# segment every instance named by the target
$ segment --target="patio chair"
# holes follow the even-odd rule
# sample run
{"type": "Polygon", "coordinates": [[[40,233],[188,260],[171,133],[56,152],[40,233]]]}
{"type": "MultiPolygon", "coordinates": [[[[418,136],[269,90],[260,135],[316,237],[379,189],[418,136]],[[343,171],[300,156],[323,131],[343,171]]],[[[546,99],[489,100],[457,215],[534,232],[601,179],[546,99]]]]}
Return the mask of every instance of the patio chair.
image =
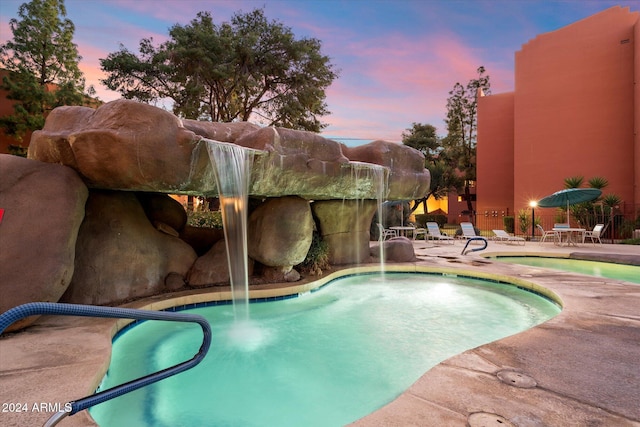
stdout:
{"type": "Polygon", "coordinates": [[[455,241],[453,237],[441,234],[438,224],[435,222],[427,222],[426,224],[428,232],[427,238],[436,240],[441,241],[439,240],[450,242],[452,245],[455,241]]]}
{"type": "Polygon", "coordinates": [[[395,230],[385,229],[383,225],[379,223],[377,223],[377,224],[379,231],[379,240],[385,240],[392,237],[397,237],[397,234],[395,230]]]}
{"type": "Polygon", "coordinates": [[[492,230],[495,235],[495,240],[501,242],[512,243],[516,243],[524,245],[525,243],[525,239],[521,237],[515,236],[509,234],[504,230],[503,230],[496,229],[492,230]]]}
{"type": "Polygon", "coordinates": [[[595,245],[596,240],[601,244],[602,244],[601,239],[601,235],[604,229],[604,224],[596,224],[592,231],[585,231],[583,234],[583,243],[587,238],[591,239],[591,242],[595,245]]]}
{"type": "Polygon", "coordinates": [[[413,240],[416,240],[419,235],[422,235],[426,241],[427,239],[427,230],[424,228],[419,227],[413,229],[412,234],[413,240]]]}
{"type": "Polygon", "coordinates": [[[542,236],[539,243],[543,243],[545,242],[547,238],[553,238],[554,244],[555,244],[559,243],[560,239],[560,237],[558,233],[552,230],[546,231],[544,229],[540,224],[536,224],[537,229],[541,232],[542,236]]]}

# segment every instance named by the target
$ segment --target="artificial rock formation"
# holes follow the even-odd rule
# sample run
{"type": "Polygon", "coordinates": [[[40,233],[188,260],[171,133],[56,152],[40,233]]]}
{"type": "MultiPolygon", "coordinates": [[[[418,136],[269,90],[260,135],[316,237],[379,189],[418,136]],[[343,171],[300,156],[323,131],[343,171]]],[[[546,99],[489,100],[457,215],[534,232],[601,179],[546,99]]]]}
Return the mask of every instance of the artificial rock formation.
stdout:
{"type": "Polygon", "coordinates": [[[309,202],[299,197],[287,197],[268,199],[257,207],[248,218],[248,232],[249,240],[248,251],[251,258],[269,267],[280,267],[283,272],[288,272],[294,266],[303,262],[311,245],[314,227],[314,223],[309,202]]]}
{"type": "Polygon", "coordinates": [[[75,272],[70,285],[62,300],[68,302],[87,304],[112,304],[135,298],[151,295],[164,291],[168,276],[172,275],[171,284],[175,288],[175,274],[185,277],[198,256],[189,245],[177,237],[159,230],[151,224],[135,194],[130,192],[100,191],[93,190],[87,201],[85,218],[79,231],[76,245],[75,272]]]}
{"type": "MultiPolygon", "coordinates": [[[[230,282],[230,273],[228,267],[228,263],[226,247],[224,240],[220,240],[214,244],[208,252],[198,258],[190,269],[187,279],[189,286],[198,288],[201,287],[206,287],[214,285],[228,285],[230,282]]],[[[251,275],[253,264],[250,259],[248,262],[248,274],[251,275]]]]}
{"type": "MultiPolygon", "coordinates": [[[[155,107],[128,100],[118,100],[106,104],[95,110],[84,107],[60,107],[51,112],[42,131],[33,132],[28,157],[48,162],[61,163],[75,169],[90,188],[204,196],[215,197],[219,195],[207,146],[211,144],[233,144],[255,150],[248,195],[255,198],[269,198],[295,196],[311,201],[374,200],[381,197],[390,200],[409,200],[424,197],[430,186],[430,172],[424,168],[424,155],[409,147],[379,140],[363,146],[352,148],[313,133],[273,127],[263,128],[247,123],[211,123],[180,119],[168,112],[155,107]]],[[[375,208],[359,212],[352,210],[345,215],[366,215],[358,219],[342,217],[346,224],[335,228],[336,221],[327,217],[330,213],[319,215],[322,235],[329,242],[332,262],[339,264],[361,262],[368,257],[364,229],[368,230],[375,208]]],[[[170,233],[173,226],[157,220],[156,226],[170,233]]],[[[302,241],[311,239],[308,233],[302,241]]]]}
{"type": "Polygon", "coordinates": [[[176,236],[182,232],[187,222],[187,215],[185,210],[179,202],[165,194],[151,193],[138,193],[137,197],[141,204],[147,217],[156,228],[160,230],[176,236]]]}
{"type": "Polygon", "coordinates": [[[385,167],[390,189],[384,196],[388,199],[408,200],[422,197],[429,190],[430,174],[424,167],[424,157],[420,152],[402,145],[381,141],[353,149],[313,133],[280,128],[261,128],[245,123],[218,124],[181,120],[162,109],[128,100],[119,100],[105,104],[95,110],[85,107],[60,107],[51,112],[43,129],[32,134],[28,157],[47,162],[64,164],[78,171],[90,188],[112,189],[213,196],[218,194],[206,145],[210,143],[232,143],[261,151],[254,159],[249,193],[255,197],[271,197],[295,195],[311,200],[344,199],[376,199],[376,175],[362,173],[363,162],[385,167]]]}
{"type": "Polygon", "coordinates": [[[33,133],[27,160],[9,156],[0,157],[3,178],[0,184],[0,207],[6,210],[0,226],[3,247],[0,253],[1,309],[32,301],[62,301],[91,304],[115,304],[134,298],[182,288],[227,284],[229,279],[222,231],[187,227],[185,209],[166,194],[219,197],[209,153],[210,145],[234,144],[255,152],[249,183],[249,198],[256,205],[249,217],[249,267],[261,275],[256,281],[298,280],[300,275],[293,267],[304,260],[316,229],[328,244],[331,264],[369,262],[369,229],[377,205],[374,199],[403,200],[421,198],[428,191],[430,178],[422,154],[411,148],[381,140],[353,149],[313,133],[273,127],[264,128],[248,123],[214,123],[180,119],[165,110],[128,100],[118,100],[94,109],[83,107],[58,107],[50,113],[43,129],[33,133]]]}
{"type": "MultiPolygon", "coordinates": [[[[0,182],[0,206],[4,211],[0,226],[0,313],[30,301],[56,302],[67,289],[73,275],[76,237],[84,215],[84,207],[88,192],[86,187],[74,171],[64,166],[32,161],[14,156],[0,154],[0,168],[2,175],[0,182]]],[[[17,330],[31,323],[35,318],[15,322],[8,330],[17,330]]]]}
{"type": "Polygon", "coordinates": [[[417,260],[412,242],[406,237],[401,236],[389,239],[382,242],[376,242],[371,244],[370,251],[372,258],[379,260],[380,256],[380,245],[383,245],[384,261],[389,262],[413,262],[417,260]]]}
{"type": "Polygon", "coordinates": [[[331,264],[345,264],[369,262],[370,223],[378,205],[375,201],[348,201],[332,200],[330,201],[317,201],[312,204],[313,213],[318,222],[318,229],[323,239],[329,244],[329,259],[331,264]]]}

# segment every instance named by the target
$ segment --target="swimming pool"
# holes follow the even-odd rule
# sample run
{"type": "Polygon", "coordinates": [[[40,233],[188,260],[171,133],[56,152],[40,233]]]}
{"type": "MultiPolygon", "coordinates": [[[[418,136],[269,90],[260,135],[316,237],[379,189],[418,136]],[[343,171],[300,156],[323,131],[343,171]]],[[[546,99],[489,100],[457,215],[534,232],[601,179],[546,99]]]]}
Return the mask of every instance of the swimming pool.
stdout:
{"type": "Polygon", "coordinates": [[[500,256],[495,258],[498,261],[530,266],[548,268],[589,275],[599,277],[628,281],[628,282],[640,284],[640,266],[574,259],[547,257],[525,256],[500,256]]]}
{"type": "MultiPolygon", "coordinates": [[[[176,426],[214,425],[235,426],[342,426],[372,412],[393,400],[429,369],[449,357],[488,342],[528,329],[556,315],[560,310],[556,304],[540,296],[513,286],[478,279],[419,274],[388,273],[383,277],[369,274],[343,277],[317,291],[292,299],[251,305],[251,323],[237,327],[230,305],[208,307],[189,310],[207,317],[213,328],[213,344],[205,360],[192,370],[92,408],[90,412],[100,426],[176,426]]],[[[107,388],[188,358],[198,349],[201,335],[197,327],[163,322],[143,322],[118,336],[114,343],[111,365],[101,387],[107,388]]]]}

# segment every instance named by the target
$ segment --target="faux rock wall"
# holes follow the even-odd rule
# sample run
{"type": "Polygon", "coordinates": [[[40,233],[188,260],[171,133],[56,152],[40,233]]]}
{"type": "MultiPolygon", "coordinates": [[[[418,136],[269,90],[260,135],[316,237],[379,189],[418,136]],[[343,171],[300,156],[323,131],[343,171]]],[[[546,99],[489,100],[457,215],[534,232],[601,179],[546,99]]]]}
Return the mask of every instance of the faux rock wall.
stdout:
{"type": "MultiPolygon", "coordinates": [[[[27,159],[0,154],[0,208],[6,210],[0,228],[2,247],[0,254],[0,311],[31,301],[62,301],[89,304],[118,304],[124,301],[189,286],[198,287],[229,283],[223,236],[219,230],[196,230],[185,225],[187,216],[182,206],[165,194],[182,194],[216,197],[218,193],[206,145],[223,142],[260,150],[251,169],[250,196],[257,205],[249,215],[249,251],[251,272],[255,267],[266,280],[296,280],[300,277],[293,267],[304,260],[316,229],[329,244],[331,264],[350,264],[370,261],[369,230],[379,193],[391,201],[421,198],[429,188],[430,178],[421,153],[402,145],[379,141],[352,149],[316,134],[280,128],[263,128],[247,123],[216,123],[182,120],[156,107],[125,100],[108,103],[95,110],[84,107],[60,107],[51,112],[43,129],[33,134],[27,159]]],[[[28,325],[32,318],[13,328],[28,325]]]]}

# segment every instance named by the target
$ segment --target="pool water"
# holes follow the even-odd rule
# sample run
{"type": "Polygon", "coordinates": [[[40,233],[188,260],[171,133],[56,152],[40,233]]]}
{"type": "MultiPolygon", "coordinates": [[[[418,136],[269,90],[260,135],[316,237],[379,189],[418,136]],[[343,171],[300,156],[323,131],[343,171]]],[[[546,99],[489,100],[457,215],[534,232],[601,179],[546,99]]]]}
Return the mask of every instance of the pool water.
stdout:
{"type": "Polygon", "coordinates": [[[498,261],[530,266],[548,268],[606,278],[628,281],[628,282],[640,284],[640,266],[602,262],[562,258],[523,256],[501,256],[496,258],[498,261]]]}
{"type": "MultiPolygon", "coordinates": [[[[341,426],[357,420],[392,401],[429,369],[447,358],[466,350],[530,328],[556,315],[561,309],[545,298],[512,286],[474,279],[421,274],[387,273],[384,278],[378,275],[359,275],[338,279],[316,292],[281,301],[252,304],[250,324],[235,325],[231,305],[215,306],[188,310],[206,317],[213,327],[212,347],[203,362],[191,370],[94,407],[90,413],[100,426],[200,426],[341,426]]],[[[198,351],[202,335],[199,326],[147,320],[122,334],[114,341],[111,365],[100,388],[108,388],[190,358],[198,351]]]]}

